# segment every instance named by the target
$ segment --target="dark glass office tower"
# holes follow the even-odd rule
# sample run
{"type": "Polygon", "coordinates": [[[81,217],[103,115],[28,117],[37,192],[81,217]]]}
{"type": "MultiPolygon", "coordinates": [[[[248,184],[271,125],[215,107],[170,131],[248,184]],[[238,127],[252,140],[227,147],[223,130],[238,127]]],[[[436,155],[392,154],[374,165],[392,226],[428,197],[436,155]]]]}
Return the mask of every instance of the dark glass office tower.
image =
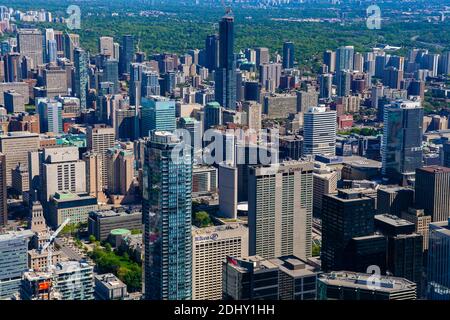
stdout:
{"type": "Polygon", "coordinates": [[[422,132],[424,111],[419,102],[404,100],[399,100],[392,103],[391,105],[384,108],[384,128],[382,158],[382,172],[385,177],[398,183],[404,184],[408,177],[414,176],[416,169],[422,167],[422,132]]]}
{"type": "Polygon", "coordinates": [[[84,50],[80,48],[76,48],[73,53],[74,57],[75,75],[74,88],[76,98],[77,96],[80,100],[80,108],[82,111],[86,110],[87,104],[88,80],[88,63],[89,59],[87,54],[84,50]]]}
{"type": "Polygon", "coordinates": [[[205,55],[206,57],[205,66],[210,72],[214,70],[218,67],[219,55],[219,39],[218,35],[208,35],[205,42],[205,55]]]}
{"type": "Polygon", "coordinates": [[[119,71],[120,75],[124,74],[125,73],[130,73],[130,65],[133,61],[135,52],[135,41],[134,36],[130,35],[124,35],[122,39],[122,44],[119,65],[119,71]]]}
{"type": "Polygon", "coordinates": [[[326,272],[344,270],[347,262],[345,258],[346,252],[349,250],[352,238],[366,236],[373,234],[374,229],[375,199],[368,197],[357,190],[349,189],[343,189],[336,195],[326,195],[323,197],[322,220],[322,249],[321,253],[322,265],[322,269],[326,272]]]}
{"type": "Polygon", "coordinates": [[[228,15],[223,17],[219,24],[219,65],[215,75],[215,99],[219,104],[227,109],[236,109],[236,63],[234,53],[234,18],[228,15]]]}
{"type": "Polygon", "coordinates": [[[291,42],[285,42],[283,45],[283,68],[285,69],[289,69],[293,68],[294,64],[295,54],[294,50],[295,52],[294,44],[291,42]]]}
{"type": "Polygon", "coordinates": [[[173,149],[180,147],[180,139],[171,133],[163,131],[155,131],[145,147],[145,158],[143,172],[143,208],[145,257],[144,262],[144,270],[145,298],[152,300],[190,300],[192,296],[192,244],[191,231],[192,219],[191,215],[192,207],[192,160],[190,146],[181,147],[178,152],[173,149]]]}

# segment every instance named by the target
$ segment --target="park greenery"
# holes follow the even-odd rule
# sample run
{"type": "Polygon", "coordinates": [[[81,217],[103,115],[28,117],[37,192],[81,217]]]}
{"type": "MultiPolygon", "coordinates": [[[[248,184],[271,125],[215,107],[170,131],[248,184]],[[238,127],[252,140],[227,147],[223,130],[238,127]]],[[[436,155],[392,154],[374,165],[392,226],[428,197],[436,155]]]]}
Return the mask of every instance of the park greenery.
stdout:
{"type": "Polygon", "coordinates": [[[89,253],[90,258],[95,261],[98,273],[113,273],[122,281],[126,284],[129,292],[141,291],[142,269],[141,265],[131,259],[127,252],[114,252],[108,242],[103,249],[102,247],[96,245],[91,253],[89,253]]]}
{"type": "Polygon", "coordinates": [[[196,226],[200,228],[207,227],[213,225],[213,223],[209,214],[205,211],[199,211],[194,214],[194,219],[193,224],[196,226]]]}

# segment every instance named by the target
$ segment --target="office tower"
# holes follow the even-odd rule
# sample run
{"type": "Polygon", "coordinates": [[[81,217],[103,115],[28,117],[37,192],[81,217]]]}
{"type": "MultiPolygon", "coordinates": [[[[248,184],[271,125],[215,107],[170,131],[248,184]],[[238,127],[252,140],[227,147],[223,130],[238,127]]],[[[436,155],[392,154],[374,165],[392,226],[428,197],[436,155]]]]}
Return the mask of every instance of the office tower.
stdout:
{"type": "Polygon", "coordinates": [[[350,94],[351,90],[351,72],[348,70],[339,70],[337,76],[337,95],[340,97],[346,96],[350,94]]]}
{"type": "Polygon", "coordinates": [[[390,187],[382,187],[378,188],[377,193],[377,210],[378,214],[386,214],[386,213],[400,217],[403,214],[401,213],[409,210],[407,209],[413,206],[414,200],[414,189],[396,186],[390,187]]]}
{"type": "Polygon", "coordinates": [[[430,235],[428,256],[427,273],[428,295],[428,299],[433,300],[450,300],[450,279],[448,275],[450,274],[450,218],[446,221],[430,223],[430,235]]]}
{"type": "Polygon", "coordinates": [[[259,79],[260,83],[265,90],[269,92],[275,92],[280,85],[280,81],[282,66],[280,63],[265,63],[259,65],[259,79]]]}
{"type": "Polygon", "coordinates": [[[380,55],[377,55],[375,58],[375,77],[381,79],[383,78],[384,71],[386,67],[388,60],[388,56],[387,56],[384,54],[380,55]]]}
{"type": "Polygon", "coordinates": [[[278,300],[279,296],[279,267],[275,264],[259,256],[250,256],[252,257],[238,259],[234,257],[227,257],[223,264],[223,278],[222,282],[223,291],[222,300],[278,300]]]}
{"type": "Polygon", "coordinates": [[[374,234],[375,235],[370,235],[352,238],[349,242],[345,251],[345,265],[344,269],[347,270],[357,272],[367,273],[369,266],[379,266],[381,274],[385,274],[387,266],[387,248],[388,244],[387,239],[384,235],[374,234]]]}
{"type": "Polygon", "coordinates": [[[210,195],[216,193],[218,188],[218,169],[212,166],[196,165],[193,167],[192,190],[192,194],[194,198],[199,196],[206,195],[210,195]]]}
{"type": "Polygon", "coordinates": [[[291,69],[294,67],[295,55],[295,51],[294,44],[291,42],[285,42],[283,45],[283,68],[286,69],[291,69]]]}
{"type": "Polygon", "coordinates": [[[2,234],[0,234],[0,300],[7,299],[12,299],[14,295],[18,293],[20,289],[23,274],[28,268],[27,253],[29,240],[35,234],[30,230],[23,231],[19,231],[2,234]]]}
{"type": "Polygon", "coordinates": [[[421,63],[421,67],[422,69],[426,69],[430,71],[429,75],[432,77],[436,77],[438,73],[439,59],[440,54],[433,54],[429,53],[424,55],[422,60],[421,63]]]}
{"type": "Polygon", "coordinates": [[[378,285],[373,282],[370,274],[345,271],[338,272],[334,272],[321,274],[318,279],[318,300],[416,300],[417,296],[415,283],[403,278],[380,275],[378,285]]]}
{"type": "Polygon", "coordinates": [[[450,142],[445,142],[443,146],[443,166],[449,168],[450,168],[450,142]]]}
{"type": "Polygon", "coordinates": [[[110,58],[114,58],[114,41],[113,37],[111,37],[103,36],[99,38],[99,44],[98,49],[99,53],[110,57],[110,58]]]}
{"type": "Polygon", "coordinates": [[[222,300],[222,265],[227,256],[238,257],[248,257],[248,228],[241,224],[226,224],[222,226],[202,228],[193,228],[192,233],[192,300],[222,300]]]}
{"type": "Polygon", "coordinates": [[[129,140],[134,141],[135,128],[134,127],[136,122],[135,119],[136,114],[135,107],[131,108],[123,108],[115,110],[113,126],[115,128],[116,136],[116,140],[129,140]]]}
{"type": "Polygon", "coordinates": [[[5,58],[4,64],[5,66],[5,78],[6,82],[18,82],[22,80],[21,56],[19,53],[8,53],[5,58]]]}
{"type": "Polygon", "coordinates": [[[264,258],[272,258],[285,255],[293,255],[305,259],[312,255],[312,224],[313,178],[312,174],[313,164],[309,162],[295,161],[287,161],[278,165],[250,167],[248,182],[248,199],[249,211],[248,215],[249,227],[249,255],[258,255],[264,258]]]}
{"type": "Polygon", "coordinates": [[[330,50],[326,50],[323,54],[323,59],[324,63],[328,68],[328,72],[330,73],[334,73],[336,69],[336,52],[330,50]]]}
{"type": "Polygon", "coordinates": [[[74,57],[75,76],[74,77],[74,93],[76,97],[80,99],[80,107],[81,111],[86,110],[87,106],[87,96],[89,80],[88,73],[88,57],[85,51],[80,48],[76,48],[73,53],[74,57]]]}
{"type": "Polygon", "coordinates": [[[250,48],[246,48],[244,53],[246,58],[248,62],[256,65],[256,52],[255,50],[250,48]]]}
{"type": "Polygon", "coordinates": [[[64,34],[64,56],[71,61],[75,61],[74,54],[74,50],[79,49],[80,45],[80,36],[77,34],[64,34]]]}
{"type": "Polygon", "coordinates": [[[69,261],[67,262],[61,262],[56,265],[56,269],[53,271],[54,275],[54,280],[53,287],[61,294],[61,300],[94,300],[94,275],[93,266],[90,266],[87,262],[69,261]]]}
{"type": "Polygon", "coordinates": [[[319,98],[324,99],[330,99],[332,95],[332,89],[333,75],[329,73],[325,74],[319,75],[319,81],[320,87],[319,94],[319,98]]]}
{"type": "Polygon", "coordinates": [[[219,36],[214,34],[215,35],[208,35],[205,41],[205,55],[206,57],[205,66],[210,72],[217,69],[219,60],[219,36]]]}
{"type": "Polygon", "coordinates": [[[130,65],[133,61],[134,60],[135,48],[135,37],[132,35],[124,35],[122,38],[122,42],[120,58],[120,67],[119,74],[130,73],[130,65]]]}
{"type": "Polygon", "coordinates": [[[225,16],[219,23],[219,65],[215,73],[215,99],[220,105],[228,109],[236,109],[236,62],[234,54],[234,18],[230,16],[225,16]]]}
{"type": "Polygon", "coordinates": [[[137,230],[142,230],[142,213],[139,211],[133,211],[129,212],[125,211],[115,211],[106,209],[100,210],[90,212],[88,220],[88,231],[89,235],[94,235],[98,241],[107,241],[110,235],[112,230],[118,229],[137,230]]]}
{"type": "Polygon", "coordinates": [[[428,166],[416,170],[415,190],[416,196],[416,204],[418,208],[424,209],[426,215],[432,216],[432,222],[446,221],[450,216],[450,168],[438,166],[428,166]]]}
{"type": "Polygon", "coordinates": [[[326,272],[333,270],[343,270],[345,266],[345,254],[348,246],[352,238],[366,236],[372,234],[374,230],[375,200],[362,193],[357,189],[340,189],[337,194],[324,195],[322,205],[322,247],[321,251],[322,269],[326,272]]]}
{"type": "Polygon", "coordinates": [[[439,67],[439,74],[447,75],[450,74],[450,51],[445,51],[447,52],[443,52],[441,56],[440,54],[439,67]]]}
{"type": "Polygon", "coordinates": [[[6,158],[4,154],[0,153],[0,228],[7,225],[8,221],[7,200],[7,194],[6,173],[6,158]]]}
{"type": "Polygon", "coordinates": [[[336,122],[337,116],[336,111],[329,111],[324,107],[317,107],[311,108],[304,114],[304,137],[303,154],[304,156],[327,155],[335,155],[336,135],[336,122]]]}
{"type": "Polygon", "coordinates": [[[55,229],[59,227],[66,219],[70,219],[70,223],[74,224],[87,223],[89,212],[98,210],[98,203],[96,198],[84,193],[76,194],[69,191],[63,192],[56,192],[50,199],[48,203],[48,213],[47,215],[49,223],[55,229]]]}
{"type": "Polygon", "coordinates": [[[37,107],[39,116],[41,132],[45,133],[49,133],[49,132],[57,134],[62,134],[63,132],[62,106],[62,103],[58,101],[49,99],[41,99],[43,100],[38,100],[39,102],[37,107]]]}
{"type": "Polygon", "coordinates": [[[392,66],[387,68],[386,68],[383,73],[383,80],[382,78],[383,85],[390,87],[388,88],[396,89],[400,89],[401,87],[401,83],[403,80],[403,71],[392,66]]]}
{"type": "Polygon", "coordinates": [[[262,64],[266,64],[270,62],[270,59],[269,48],[259,47],[255,49],[256,55],[256,66],[258,67],[262,64]]]}
{"type": "Polygon", "coordinates": [[[375,230],[385,235],[388,239],[387,262],[387,270],[395,276],[403,277],[416,283],[418,296],[422,296],[423,249],[423,235],[414,232],[417,230],[415,224],[394,216],[387,214],[382,215],[376,215],[374,220],[375,230]]]}
{"type": "MultiPolygon", "coordinates": [[[[66,70],[58,66],[49,64],[43,71],[43,76],[46,92],[46,96],[51,98],[59,96],[68,96],[68,83],[67,79],[68,75],[66,70]]],[[[71,77],[71,75],[68,76],[71,77]]]]}
{"type": "Polygon", "coordinates": [[[267,118],[275,119],[288,118],[289,114],[293,114],[297,113],[297,95],[288,93],[278,94],[274,93],[269,95],[264,96],[263,103],[263,113],[267,115],[267,118]]]}
{"type": "Polygon", "coordinates": [[[353,70],[354,52],[354,47],[352,46],[341,46],[343,47],[339,47],[336,51],[336,72],[339,72],[343,70],[347,70],[351,71],[353,70]]]}
{"type": "Polygon", "coordinates": [[[253,130],[258,134],[261,129],[262,125],[262,106],[261,104],[254,101],[245,101],[243,104],[243,112],[245,112],[247,117],[247,119],[246,123],[249,130],[253,130]]]}
{"type": "Polygon", "coordinates": [[[90,195],[98,199],[99,202],[105,202],[105,197],[103,193],[102,172],[103,172],[102,165],[102,158],[96,153],[90,151],[83,154],[82,159],[85,163],[86,173],[85,172],[86,180],[86,192],[90,195]]]}
{"type": "Polygon", "coordinates": [[[309,89],[308,87],[308,91],[297,91],[297,112],[307,112],[310,108],[319,106],[318,105],[318,101],[319,95],[316,91],[315,89],[309,89]]]}
{"type": "Polygon", "coordinates": [[[57,44],[56,40],[50,40],[47,42],[48,58],[48,62],[52,63],[56,63],[57,57],[57,44]]]}
{"type": "Polygon", "coordinates": [[[149,98],[142,98],[141,119],[142,137],[150,136],[150,131],[174,131],[176,128],[175,105],[175,101],[164,97],[158,96],[153,96],[149,98]]]}
{"type": "Polygon", "coordinates": [[[88,150],[93,152],[97,154],[100,158],[102,163],[102,179],[103,187],[106,188],[108,184],[108,175],[105,156],[108,149],[114,146],[115,137],[115,133],[114,128],[108,127],[104,125],[97,125],[93,127],[89,126],[87,129],[87,146],[88,150]]]}
{"type": "Polygon", "coordinates": [[[145,154],[143,184],[143,219],[145,223],[144,236],[145,257],[144,262],[145,284],[145,298],[152,300],[189,300],[192,296],[192,241],[191,237],[192,203],[192,162],[191,153],[186,144],[175,157],[173,149],[179,146],[180,140],[170,132],[155,131],[145,146],[145,154]]]}
{"type": "Polygon", "coordinates": [[[204,129],[205,131],[209,129],[214,126],[222,125],[222,109],[219,103],[215,102],[211,102],[207,103],[204,109],[204,113],[205,117],[204,122],[204,129]]]}
{"type": "Polygon", "coordinates": [[[398,181],[402,181],[410,176],[414,175],[416,169],[422,167],[422,143],[423,109],[419,102],[403,100],[397,100],[390,105],[384,108],[384,128],[382,150],[382,174],[391,179],[398,181]]]}
{"type": "Polygon", "coordinates": [[[232,163],[223,162],[219,164],[218,172],[219,178],[219,216],[229,219],[237,219],[238,192],[238,168],[232,163]]]}
{"type": "Polygon", "coordinates": [[[38,66],[43,64],[43,59],[44,55],[43,46],[44,39],[43,35],[40,30],[36,29],[19,29],[17,35],[17,45],[18,51],[22,57],[26,56],[32,59],[32,68],[36,70],[38,66]]]}
{"type": "Polygon", "coordinates": [[[144,69],[142,64],[140,63],[131,63],[130,68],[130,87],[129,91],[130,97],[130,105],[138,106],[139,107],[140,106],[142,91],[142,80],[144,69]]]}
{"type": "Polygon", "coordinates": [[[7,186],[12,186],[12,177],[11,173],[13,169],[17,167],[18,164],[23,164],[27,163],[28,159],[28,152],[37,151],[39,148],[39,134],[33,134],[29,132],[24,131],[22,132],[11,132],[7,134],[0,135],[0,152],[3,153],[6,159],[6,178],[7,186]]]}
{"type": "Polygon", "coordinates": [[[408,208],[408,210],[402,212],[401,218],[405,220],[415,224],[416,228],[415,232],[423,236],[423,251],[427,251],[429,247],[429,226],[431,222],[431,216],[425,215],[424,209],[408,208]]]}
{"type": "Polygon", "coordinates": [[[102,82],[109,82],[113,83],[113,93],[115,94],[119,92],[120,91],[119,78],[119,61],[115,59],[109,59],[104,62],[104,63],[102,67],[103,71],[102,76],[102,82]]]}
{"type": "Polygon", "coordinates": [[[8,113],[16,113],[25,112],[25,107],[24,96],[19,93],[12,90],[9,90],[3,93],[4,97],[4,105],[8,113]]]}
{"type": "MultiPolygon", "coordinates": [[[[132,196],[134,192],[133,188],[134,174],[134,162],[135,160],[133,150],[133,143],[121,143],[121,144],[113,148],[108,149],[106,156],[106,163],[108,171],[108,193],[115,196],[117,195],[126,196],[132,196]]],[[[128,199],[124,199],[126,202],[128,199]]]]}
{"type": "Polygon", "coordinates": [[[57,192],[62,192],[69,191],[75,193],[79,193],[86,192],[86,182],[84,173],[85,171],[85,162],[79,160],[79,152],[77,147],[63,147],[59,148],[46,148],[43,155],[44,161],[41,165],[42,171],[40,181],[42,182],[43,194],[42,201],[47,201],[57,192]]]}

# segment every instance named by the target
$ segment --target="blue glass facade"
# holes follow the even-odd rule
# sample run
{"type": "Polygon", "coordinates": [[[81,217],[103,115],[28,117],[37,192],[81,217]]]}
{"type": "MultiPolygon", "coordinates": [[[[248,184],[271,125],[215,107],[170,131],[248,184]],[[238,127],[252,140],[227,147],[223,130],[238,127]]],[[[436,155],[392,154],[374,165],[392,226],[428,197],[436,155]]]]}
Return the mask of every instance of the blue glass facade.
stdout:
{"type": "Polygon", "coordinates": [[[141,113],[142,124],[141,122],[142,133],[141,131],[142,136],[149,136],[149,132],[154,131],[174,131],[176,128],[175,101],[166,99],[162,97],[153,97],[149,99],[142,98],[141,105],[142,103],[141,113]]]}
{"type": "Polygon", "coordinates": [[[450,218],[448,222],[439,222],[430,224],[428,260],[428,270],[427,274],[428,290],[428,299],[433,300],[450,300],[450,230],[449,226],[450,218]]]}
{"type": "Polygon", "coordinates": [[[191,242],[192,204],[192,160],[190,148],[186,146],[178,159],[173,159],[172,152],[179,142],[177,137],[167,132],[158,132],[154,132],[145,149],[143,197],[143,216],[145,227],[144,235],[145,253],[145,298],[152,300],[189,300],[192,296],[192,246],[191,242]]]}

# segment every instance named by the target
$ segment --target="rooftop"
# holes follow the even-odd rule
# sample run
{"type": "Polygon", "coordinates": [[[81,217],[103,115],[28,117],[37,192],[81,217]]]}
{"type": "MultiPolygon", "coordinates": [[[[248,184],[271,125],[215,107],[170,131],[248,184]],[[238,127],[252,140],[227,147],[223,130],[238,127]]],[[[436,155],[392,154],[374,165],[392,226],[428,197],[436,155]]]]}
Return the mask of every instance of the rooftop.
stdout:
{"type": "Polygon", "coordinates": [[[450,168],[441,166],[434,165],[432,166],[428,166],[417,169],[419,171],[421,171],[431,173],[450,173],[450,168]]]}
{"type": "Polygon", "coordinates": [[[376,214],[375,219],[387,224],[398,227],[401,226],[414,226],[414,224],[406,220],[402,219],[397,216],[388,214],[380,214],[382,215],[377,215],[376,214]]]}

